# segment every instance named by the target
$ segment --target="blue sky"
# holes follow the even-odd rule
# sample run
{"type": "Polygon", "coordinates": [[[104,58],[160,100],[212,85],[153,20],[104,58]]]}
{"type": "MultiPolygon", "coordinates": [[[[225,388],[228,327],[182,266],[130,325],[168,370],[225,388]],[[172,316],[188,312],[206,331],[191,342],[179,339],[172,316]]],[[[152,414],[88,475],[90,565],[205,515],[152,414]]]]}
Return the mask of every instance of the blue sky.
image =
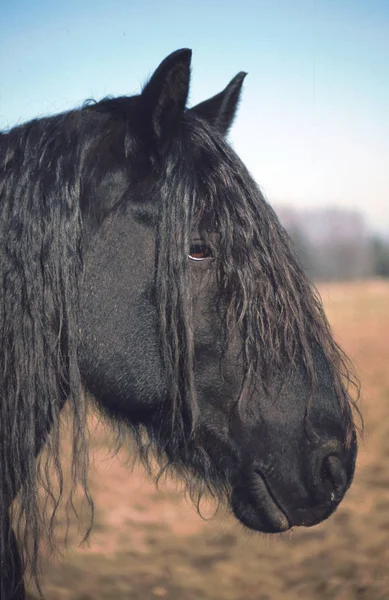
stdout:
{"type": "Polygon", "coordinates": [[[136,92],[166,54],[182,46],[194,49],[190,103],[194,104],[219,91],[240,70],[247,71],[242,103],[230,139],[271,202],[306,207],[327,205],[354,208],[362,212],[375,230],[389,231],[389,0],[199,0],[195,2],[120,0],[103,2],[75,0],[59,3],[47,0],[0,0],[0,130],[39,115],[50,114],[79,105],[87,98],[136,92]]]}

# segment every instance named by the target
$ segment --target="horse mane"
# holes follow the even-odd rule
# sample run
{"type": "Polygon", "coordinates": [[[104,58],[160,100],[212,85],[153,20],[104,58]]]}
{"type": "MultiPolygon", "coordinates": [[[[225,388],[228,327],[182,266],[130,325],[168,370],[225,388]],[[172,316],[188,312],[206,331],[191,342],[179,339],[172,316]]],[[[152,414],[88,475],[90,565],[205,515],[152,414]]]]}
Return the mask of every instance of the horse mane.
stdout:
{"type": "MultiPolygon", "coordinates": [[[[18,501],[12,505],[12,521],[20,543],[23,563],[38,584],[38,541],[44,530],[52,546],[55,516],[63,496],[64,478],[59,457],[60,435],[60,411],[66,399],[70,405],[72,417],[72,468],[73,488],[68,502],[72,505],[74,491],[79,481],[90,503],[87,481],[88,455],[86,448],[86,407],[82,391],[77,359],[78,332],[77,321],[79,280],[82,268],[80,197],[82,162],[90,136],[77,135],[83,124],[82,113],[73,112],[46,119],[36,120],[11,130],[0,137],[0,272],[2,288],[0,306],[0,448],[0,506],[7,507],[18,492],[18,501]],[[44,489],[47,495],[43,515],[39,507],[37,481],[44,489]],[[46,451],[38,459],[37,454],[46,440],[46,451]]],[[[4,510],[0,514],[0,530],[7,531],[4,510]]],[[[4,555],[8,541],[1,536],[0,556],[4,555]]]]}

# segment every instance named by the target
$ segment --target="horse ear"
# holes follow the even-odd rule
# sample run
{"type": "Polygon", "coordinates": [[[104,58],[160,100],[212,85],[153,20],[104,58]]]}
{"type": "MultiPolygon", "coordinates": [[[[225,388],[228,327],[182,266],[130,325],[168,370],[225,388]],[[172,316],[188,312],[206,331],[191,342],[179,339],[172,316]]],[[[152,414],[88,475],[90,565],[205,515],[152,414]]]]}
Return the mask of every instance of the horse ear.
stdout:
{"type": "Polygon", "coordinates": [[[164,59],[141,92],[143,115],[151,124],[153,136],[159,148],[163,148],[174,133],[185,108],[188,94],[190,77],[190,66],[192,51],[188,49],[182,49],[174,52],[164,59]]]}
{"type": "Polygon", "coordinates": [[[235,116],[240,97],[241,90],[244,79],[247,73],[241,72],[236,75],[222,92],[203,102],[190,109],[190,111],[204,119],[218,130],[221,134],[225,136],[231,126],[235,116]]]}

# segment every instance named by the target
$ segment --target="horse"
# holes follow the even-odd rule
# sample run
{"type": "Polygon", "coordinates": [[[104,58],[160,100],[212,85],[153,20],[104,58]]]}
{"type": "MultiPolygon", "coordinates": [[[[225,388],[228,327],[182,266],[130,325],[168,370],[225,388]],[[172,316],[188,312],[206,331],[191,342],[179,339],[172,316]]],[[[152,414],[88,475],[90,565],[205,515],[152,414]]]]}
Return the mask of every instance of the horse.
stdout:
{"type": "Polygon", "coordinates": [[[238,73],[222,92],[188,109],[191,51],[183,48],[165,58],[138,95],[88,101],[78,109],[25,123],[0,133],[0,344],[0,519],[1,599],[25,599],[24,577],[27,570],[39,586],[39,539],[45,532],[52,541],[54,517],[63,493],[63,475],[60,459],[60,424],[65,404],[72,420],[72,491],[80,485],[92,507],[87,481],[88,459],[86,409],[89,394],[102,414],[132,435],[145,466],[157,460],[159,473],[173,470],[193,494],[209,493],[228,505],[239,522],[257,532],[278,533],[295,526],[313,526],[331,515],[342,500],[353,479],[357,450],[354,386],[360,388],[349,359],[335,341],[316,290],[299,265],[287,235],[274,212],[227,139],[239,103],[245,72],[238,73]],[[47,516],[39,500],[39,484],[43,484],[53,514],[47,516]]]}

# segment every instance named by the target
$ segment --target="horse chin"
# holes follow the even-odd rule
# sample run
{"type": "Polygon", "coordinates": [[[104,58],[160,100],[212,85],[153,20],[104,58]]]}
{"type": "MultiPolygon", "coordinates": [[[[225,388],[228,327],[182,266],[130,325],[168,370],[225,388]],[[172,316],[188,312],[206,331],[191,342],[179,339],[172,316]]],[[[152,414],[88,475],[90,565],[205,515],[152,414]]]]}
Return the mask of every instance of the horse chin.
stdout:
{"type": "Polygon", "coordinates": [[[256,473],[252,479],[249,487],[238,486],[233,488],[231,499],[231,507],[237,519],[244,525],[250,529],[266,533],[278,533],[286,531],[291,527],[289,519],[273,497],[264,479],[260,473],[256,473]]]}

